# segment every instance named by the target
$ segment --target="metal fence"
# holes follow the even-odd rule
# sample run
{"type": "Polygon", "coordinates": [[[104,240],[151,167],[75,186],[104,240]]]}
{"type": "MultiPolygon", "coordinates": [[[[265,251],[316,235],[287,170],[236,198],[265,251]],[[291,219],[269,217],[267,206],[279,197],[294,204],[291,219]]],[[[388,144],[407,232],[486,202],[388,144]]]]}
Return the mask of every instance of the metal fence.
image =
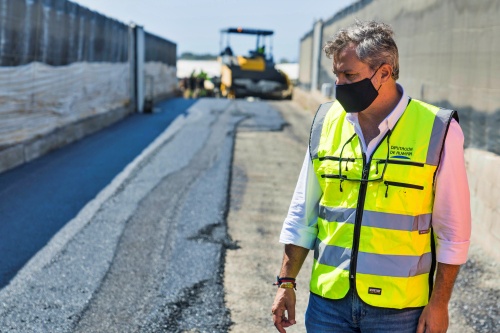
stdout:
{"type": "Polygon", "coordinates": [[[167,40],[147,32],[145,34],[145,62],[161,62],[167,65],[176,66],[176,44],[167,40]]]}
{"type": "Polygon", "coordinates": [[[69,124],[120,108],[142,111],[144,96],[144,77],[148,76],[148,82],[153,82],[149,99],[167,96],[173,92],[176,86],[176,44],[172,42],[141,30],[144,37],[139,45],[135,40],[137,27],[128,25],[66,0],[0,0],[0,102],[0,150],[46,135],[69,124]]]}
{"type": "Polygon", "coordinates": [[[71,2],[64,0],[0,0],[0,34],[1,38],[0,51],[0,66],[17,66],[35,62],[39,62],[54,66],[67,65],[76,62],[128,62],[128,26],[120,22],[109,18],[71,2]]]}

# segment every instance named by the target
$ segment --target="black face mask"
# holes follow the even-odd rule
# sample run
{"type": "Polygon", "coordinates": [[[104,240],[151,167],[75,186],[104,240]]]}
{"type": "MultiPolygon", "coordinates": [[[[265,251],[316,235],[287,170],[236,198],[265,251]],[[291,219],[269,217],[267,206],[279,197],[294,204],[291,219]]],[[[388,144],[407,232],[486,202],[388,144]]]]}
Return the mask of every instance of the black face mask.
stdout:
{"type": "Polygon", "coordinates": [[[342,106],[346,112],[351,113],[361,112],[370,106],[377,97],[378,95],[378,90],[376,90],[371,81],[373,77],[378,70],[378,68],[370,78],[366,78],[358,82],[352,83],[350,84],[336,85],[336,98],[342,106]]]}

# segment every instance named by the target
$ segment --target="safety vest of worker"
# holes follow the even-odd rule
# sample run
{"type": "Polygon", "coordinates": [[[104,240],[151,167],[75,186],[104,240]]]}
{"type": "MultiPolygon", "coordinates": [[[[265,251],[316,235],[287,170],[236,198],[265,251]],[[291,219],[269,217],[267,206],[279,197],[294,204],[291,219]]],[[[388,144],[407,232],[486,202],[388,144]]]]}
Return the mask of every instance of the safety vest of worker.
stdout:
{"type": "Polygon", "coordinates": [[[425,306],[431,293],[435,266],[434,241],[431,224],[434,196],[435,175],[441,159],[445,137],[452,118],[458,119],[456,111],[444,109],[411,99],[404,112],[392,130],[388,131],[376,148],[371,158],[367,158],[361,148],[360,140],[353,127],[345,118],[347,114],[338,102],[323,104],[319,109],[314,120],[310,140],[310,150],[313,166],[323,193],[319,203],[318,220],[318,232],[314,252],[314,260],[310,288],[311,292],[329,299],[342,299],[351,288],[355,288],[360,298],[366,303],[373,306],[396,309],[425,306]]]}

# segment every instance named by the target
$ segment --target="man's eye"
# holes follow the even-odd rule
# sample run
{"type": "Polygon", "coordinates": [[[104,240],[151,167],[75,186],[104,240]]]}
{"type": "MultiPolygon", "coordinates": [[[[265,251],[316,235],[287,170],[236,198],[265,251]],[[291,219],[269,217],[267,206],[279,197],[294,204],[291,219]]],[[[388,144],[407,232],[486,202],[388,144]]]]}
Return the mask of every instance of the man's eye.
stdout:
{"type": "Polygon", "coordinates": [[[353,77],[356,75],[354,74],[348,74],[346,72],[345,76],[348,78],[353,77]]]}

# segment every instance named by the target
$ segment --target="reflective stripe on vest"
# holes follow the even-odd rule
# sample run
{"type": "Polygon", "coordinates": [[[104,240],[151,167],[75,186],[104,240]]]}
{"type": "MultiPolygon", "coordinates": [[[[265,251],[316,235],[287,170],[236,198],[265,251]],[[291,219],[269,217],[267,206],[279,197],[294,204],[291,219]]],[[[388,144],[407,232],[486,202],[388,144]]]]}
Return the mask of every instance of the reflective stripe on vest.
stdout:
{"type": "MultiPolygon", "coordinates": [[[[310,135],[310,141],[309,143],[311,159],[317,158],[317,150],[319,147],[319,143],[321,135],[321,130],[315,130],[313,126],[310,135]]],[[[319,129],[323,126],[323,122],[326,115],[334,102],[329,102],[321,105],[316,113],[313,123],[319,129]]]]}
{"type": "Polygon", "coordinates": [[[326,298],[339,299],[346,295],[350,287],[354,286],[361,299],[370,305],[391,308],[421,307],[427,305],[429,292],[429,277],[433,260],[431,248],[431,220],[434,197],[434,179],[441,157],[444,142],[451,118],[455,115],[455,111],[443,109],[412,99],[395,127],[382,139],[369,162],[361,149],[361,145],[352,125],[344,119],[346,114],[338,102],[328,103],[321,106],[316,115],[310,135],[310,154],[317,177],[323,192],[318,211],[318,233],[315,247],[313,270],[310,288],[312,292],[326,298]]]}

